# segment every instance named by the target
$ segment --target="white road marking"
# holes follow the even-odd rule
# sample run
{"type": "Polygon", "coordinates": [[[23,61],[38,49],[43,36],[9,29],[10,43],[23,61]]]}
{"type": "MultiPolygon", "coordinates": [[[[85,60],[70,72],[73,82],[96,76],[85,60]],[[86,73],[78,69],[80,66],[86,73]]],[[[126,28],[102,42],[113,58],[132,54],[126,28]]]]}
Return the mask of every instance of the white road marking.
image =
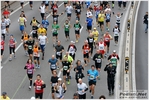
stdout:
{"type": "MultiPolygon", "coordinates": [[[[21,47],[23,43],[21,42],[17,48],[16,47],[15,52],[17,52],[17,50],[21,47]]],[[[4,62],[3,64],[6,64],[9,60],[9,56],[4,62]]],[[[21,7],[20,7],[14,11],[14,13],[18,11],[21,7]]],[[[64,4],[62,2],[58,7],[60,7],[64,4]]],[[[51,16],[51,15],[50,13],[47,17],[47,18],[51,16]]],[[[24,4],[25,7],[29,2],[26,2],[28,3],[24,4]]],[[[30,35],[31,35],[33,31],[31,31],[30,35]]],[[[40,26],[39,24],[38,26],[40,26]]]]}

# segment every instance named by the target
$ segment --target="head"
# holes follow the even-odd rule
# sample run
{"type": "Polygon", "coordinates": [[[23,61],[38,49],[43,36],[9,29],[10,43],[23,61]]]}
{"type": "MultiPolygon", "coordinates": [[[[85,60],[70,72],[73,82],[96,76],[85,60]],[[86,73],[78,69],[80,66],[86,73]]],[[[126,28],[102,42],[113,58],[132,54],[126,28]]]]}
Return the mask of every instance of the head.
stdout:
{"type": "Polygon", "coordinates": [[[109,35],[109,32],[105,31],[107,32],[104,34],[109,35]]]}
{"type": "Polygon", "coordinates": [[[3,92],[2,95],[5,100],[7,96],[7,93],[5,92],[3,92]]]}
{"type": "Polygon", "coordinates": [[[78,80],[79,84],[82,84],[82,79],[80,77],[78,80]]]}
{"type": "Polygon", "coordinates": [[[76,64],[78,65],[76,66],[80,66],[81,65],[81,61],[79,60],[77,60],[76,64]]]}
{"type": "Polygon", "coordinates": [[[27,63],[30,64],[32,64],[32,60],[30,59],[28,59],[27,63]]]}
{"type": "Polygon", "coordinates": [[[148,15],[148,12],[146,12],[146,15],[148,15]]]}
{"type": "Polygon", "coordinates": [[[76,20],[76,24],[80,23],[78,22],[80,21],[76,20]]]}
{"type": "Polygon", "coordinates": [[[103,14],[104,12],[102,9],[100,13],[103,14]]]}
{"type": "Polygon", "coordinates": [[[87,39],[84,43],[86,46],[88,43],[87,39]]]}
{"type": "Polygon", "coordinates": [[[55,55],[52,55],[52,59],[55,59],[55,55]]]}
{"type": "Polygon", "coordinates": [[[29,40],[32,40],[32,36],[31,37],[30,35],[29,40]]]}
{"type": "Polygon", "coordinates": [[[109,67],[112,67],[112,63],[109,63],[109,67]]]}
{"type": "Polygon", "coordinates": [[[100,38],[100,42],[103,42],[103,38],[100,38]]]}
{"type": "Polygon", "coordinates": [[[68,3],[67,6],[70,6],[70,3],[68,3]]]}
{"type": "Polygon", "coordinates": [[[56,25],[56,21],[54,21],[54,25],[56,25]]]}
{"type": "Polygon", "coordinates": [[[68,24],[68,20],[66,20],[65,23],[68,24]]]}
{"type": "Polygon", "coordinates": [[[67,61],[68,59],[68,57],[64,57],[63,60],[63,61],[67,61]]]}
{"type": "Polygon", "coordinates": [[[96,27],[94,27],[93,31],[96,31],[96,27]]]}
{"type": "Polygon", "coordinates": [[[26,31],[22,32],[25,34],[23,35],[27,35],[27,32],[26,31]]]}
{"type": "Polygon", "coordinates": [[[6,21],[4,20],[6,19],[2,18],[2,22],[6,21]]]}
{"type": "Polygon", "coordinates": [[[43,25],[40,25],[40,28],[43,28],[43,25]]]}
{"type": "Polygon", "coordinates": [[[43,32],[40,34],[43,36],[46,34],[43,32]]]}
{"type": "Polygon", "coordinates": [[[75,42],[73,41],[71,41],[70,45],[74,45],[75,42]]]}
{"type": "Polygon", "coordinates": [[[74,99],[79,99],[79,95],[76,93],[74,93],[73,98],[74,99]]]}
{"type": "Polygon", "coordinates": [[[99,54],[100,52],[100,50],[96,50],[96,53],[99,54]]]}
{"type": "Polygon", "coordinates": [[[60,83],[61,85],[62,80],[60,77],[58,80],[59,85],[60,83]]]}
{"type": "Polygon", "coordinates": [[[38,81],[41,80],[41,75],[39,74],[38,73],[36,77],[38,81]]]}
{"type": "Polygon", "coordinates": [[[103,99],[102,100],[107,98],[103,95],[102,94],[99,98],[99,99],[103,99]]]}
{"type": "Polygon", "coordinates": [[[35,16],[34,18],[33,16],[33,20],[36,20],[35,16]]]}
{"type": "Polygon", "coordinates": [[[68,58],[69,52],[66,52],[65,56],[66,55],[68,58]]]}
{"type": "Polygon", "coordinates": [[[118,28],[118,25],[116,23],[115,28],[118,28]]]}
{"type": "Polygon", "coordinates": [[[41,3],[41,6],[44,6],[44,3],[41,3]]]}
{"type": "Polygon", "coordinates": [[[55,0],[54,5],[56,5],[56,1],[55,0]]]}
{"type": "Polygon", "coordinates": [[[38,45],[38,42],[35,42],[35,46],[37,49],[38,45]]]}
{"type": "Polygon", "coordinates": [[[93,37],[93,34],[91,33],[90,32],[89,37],[93,37]]]}
{"type": "Polygon", "coordinates": [[[57,71],[54,70],[53,72],[53,76],[56,77],[57,75],[57,71]]]}
{"type": "Polygon", "coordinates": [[[108,3],[107,8],[110,8],[110,5],[108,3]]]}
{"type": "Polygon", "coordinates": [[[91,65],[91,68],[94,72],[95,68],[95,65],[91,65]]]}
{"type": "Polygon", "coordinates": [[[13,35],[10,35],[10,39],[13,39],[14,38],[13,35]]]}
{"type": "Polygon", "coordinates": [[[117,13],[117,16],[120,16],[120,13],[117,13]]]}
{"type": "Polygon", "coordinates": [[[61,44],[60,40],[59,42],[58,40],[57,45],[60,46],[61,44]]]}
{"type": "Polygon", "coordinates": [[[113,55],[116,55],[116,50],[113,50],[113,55]]]}
{"type": "Polygon", "coordinates": [[[6,11],[9,9],[5,8],[5,12],[6,11]]]}
{"type": "Polygon", "coordinates": [[[24,14],[24,11],[21,11],[22,14],[24,14]]]}

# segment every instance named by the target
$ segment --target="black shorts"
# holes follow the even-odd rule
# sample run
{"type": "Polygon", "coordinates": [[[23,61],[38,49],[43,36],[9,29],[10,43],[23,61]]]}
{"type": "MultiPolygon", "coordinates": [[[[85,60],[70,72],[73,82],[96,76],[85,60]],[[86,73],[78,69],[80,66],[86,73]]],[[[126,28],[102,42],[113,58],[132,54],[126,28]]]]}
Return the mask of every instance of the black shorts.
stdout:
{"type": "Polygon", "coordinates": [[[33,39],[34,38],[38,38],[38,34],[36,33],[34,34],[32,34],[33,39]]]}
{"type": "Polygon", "coordinates": [[[114,41],[118,41],[118,37],[120,36],[114,36],[114,41]]]}
{"type": "Polygon", "coordinates": [[[65,31],[65,36],[69,36],[69,31],[65,31]]]}
{"type": "Polygon", "coordinates": [[[51,69],[51,73],[52,72],[55,70],[57,69],[55,69],[49,68],[51,69]]]}
{"type": "Polygon", "coordinates": [[[57,37],[59,35],[57,34],[53,34],[53,37],[57,37]]]}
{"type": "Polygon", "coordinates": [[[7,25],[6,28],[9,28],[9,25],[7,25]]]}
{"type": "Polygon", "coordinates": [[[96,81],[90,80],[89,82],[89,86],[94,85],[96,85],[96,81]]]}
{"type": "Polygon", "coordinates": [[[52,93],[55,93],[54,87],[52,85],[51,89],[52,93]]]}
{"type": "Polygon", "coordinates": [[[80,15],[82,13],[80,12],[76,12],[77,15],[80,15]]]}
{"type": "Polygon", "coordinates": [[[93,45],[91,44],[89,44],[89,46],[91,49],[90,53],[92,54],[93,52],[93,45]]]}
{"type": "Polygon", "coordinates": [[[95,63],[96,69],[101,68],[102,64],[100,63],[95,63]]]}
{"type": "Polygon", "coordinates": [[[24,2],[21,2],[20,5],[23,6],[24,2]]]}
{"type": "Polygon", "coordinates": [[[104,25],[104,22],[101,22],[99,21],[97,22],[101,25],[100,26],[104,25]]]}
{"type": "Polygon", "coordinates": [[[34,56],[34,60],[40,61],[39,60],[40,57],[38,57],[34,56]]]}
{"type": "Polygon", "coordinates": [[[73,6],[76,6],[76,3],[73,3],[73,6]]]}
{"type": "Polygon", "coordinates": [[[126,2],[123,2],[123,7],[126,7],[126,2]]]}
{"type": "Polygon", "coordinates": [[[63,76],[69,76],[70,72],[68,72],[64,70],[63,72],[63,76]]]}
{"type": "Polygon", "coordinates": [[[85,53],[87,54],[83,54],[84,59],[85,58],[89,58],[89,53],[85,53]]]}
{"type": "Polygon", "coordinates": [[[8,4],[10,2],[8,1],[4,1],[8,4]]]}
{"type": "Polygon", "coordinates": [[[72,55],[71,53],[69,54],[73,59],[74,61],[75,59],[75,54],[72,55]]]}
{"type": "Polygon", "coordinates": [[[107,46],[108,48],[110,46],[110,42],[104,42],[107,46]]]}
{"type": "Polygon", "coordinates": [[[42,99],[43,97],[43,93],[35,93],[35,98],[37,98],[42,99]]]}
{"type": "Polygon", "coordinates": [[[60,55],[56,55],[56,58],[62,60],[62,55],[58,56],[60,55]]]}
{"type": "Polygon", "coordinates": [[[110,22],[110,19],[107,19],[106,21],[107,23],[110,22]]]}
{"type": "Polygon", "coordinates": [[[15,47],[9,47],[10,53],[10,54],[15,53],[15,47]]]}
{"type": "Polygon", "coordinates": [[[33,3],[33,1],[29,1],[29,4],[32,5],[33,3]]]}
{"type": "Polygon", "coordinates": [[[33,50],[28,50],[28,54],[31,55],[29,54],[33,54],[33,50]]]}
{"type": "Polygon", "coordinates": [[[81,95],[79,93],[79,99],[86,99],[86,93],[81,95]]]}
{"type": "Polygon", "coordinates": [[[71,13],[67,13],[67,17],[71,17],[71,13]]]}
{"type": "Polygon", "coordinates": [[[92,26],[87,26],[88,31],[89,30],[92,30],[92,26]]]}
{"type": "Polygon", "coordinates": [[[49,6],[49,3],[44,5],[47,7],[49,6]]]}
{"type": "Polygon", "coordinates": [[[1,57],[3,54],[4,50],[2,48],[1,51],[1,57]]]}
{"type": "Polygon", "coordinates": [[[80,33],[80,31],[74,31],[76,32],[74,33],[79,35],[80,33]]]}
{"type": "Polygon", "coordinates": [[[65,6],[67,3],[68,2],[64,2],[65,6]]]}
{"type": "Polygon", "coordinates": [[[33,74],[27,74],[29,79],[32,79],[33,78],[33,74]]]}

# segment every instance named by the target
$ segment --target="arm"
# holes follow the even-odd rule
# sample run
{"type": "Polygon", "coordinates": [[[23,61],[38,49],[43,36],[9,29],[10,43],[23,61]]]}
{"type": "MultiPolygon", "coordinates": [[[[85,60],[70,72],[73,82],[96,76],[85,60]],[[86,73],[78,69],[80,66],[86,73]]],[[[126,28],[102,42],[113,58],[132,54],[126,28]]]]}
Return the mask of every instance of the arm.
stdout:
{"type": "Polygon", "coordinates": [[[64,94],[67,90],[67,88],[64,82],[63,85],[62,85],[64,89],[64,93],[63,91],[64,94]]]}
{"type": "Polygon", "coordinates": [[[108,67],[108,65],[106,65],[106,68],[105,66],[104,71],[107,71],[108,67]]]}

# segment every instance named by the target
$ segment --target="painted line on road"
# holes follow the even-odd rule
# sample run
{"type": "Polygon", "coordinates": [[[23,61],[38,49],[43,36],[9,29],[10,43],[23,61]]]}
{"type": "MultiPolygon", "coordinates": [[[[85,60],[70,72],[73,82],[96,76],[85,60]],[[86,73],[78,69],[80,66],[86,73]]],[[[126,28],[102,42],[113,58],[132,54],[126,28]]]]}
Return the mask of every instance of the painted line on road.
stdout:
{"type": "MultiPolygon", "coordinates": [[[[16,47],[15,52],[17,52],[17,50],[23,45],[22,41],[17,48],[16,47]]],[[[9,60],[9,56],[6,60],[6,62],[5,60],[3,64],[6,64],[9,60]]],[[[62,2],[58,7],[60,7],[64,4],[62,2]]],[[[51,16],[51,15],[50,13],[47,17],[47,18],[51,16]]],[[[31,35],[33,31],[31,31],[30,35],[31,35]]],[[[29,3],[29,2],[28,1],[28,3],[29,3]]],[[[26,5],[27,5],[27,4],[26,3],[26,5]]],[[[40,25],[39,24],[39,26],[40,26],[40,25]]],[[[13,54],[13,53],[12,52],[12,54],[13,54]]]]}
{"type": "MultiPolygon", "coordinates": [[[[11,13],[10,12],[10,16],[22,8],[22,7],[20,7],[18,8],[11,13]]],[[[23,8],[24,7],[30,3],[28,2],[23,5],[23,8]]]]}

